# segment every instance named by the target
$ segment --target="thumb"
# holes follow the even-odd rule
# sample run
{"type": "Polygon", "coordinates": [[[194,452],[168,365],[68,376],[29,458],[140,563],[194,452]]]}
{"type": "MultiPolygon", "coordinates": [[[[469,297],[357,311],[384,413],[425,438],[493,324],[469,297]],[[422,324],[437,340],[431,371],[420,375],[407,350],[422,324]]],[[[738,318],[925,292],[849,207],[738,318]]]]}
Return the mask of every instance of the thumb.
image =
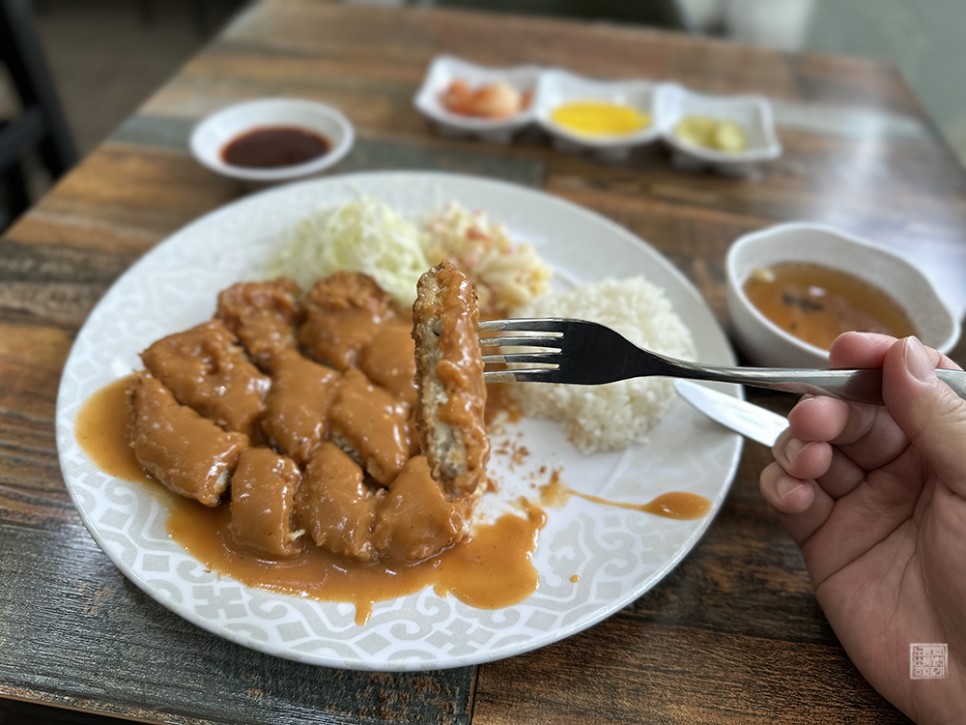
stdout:
{"type": "Polygon", "coordinates": [[[936,366],[945,358],[939,352],[925,347],[917,338],[911,337],[899,341],[886,354],[883,364],[883,395],[887,409],[913,445],[951,489],[961,496],[966,497],[966,401],[935,375],[936,366]]]}

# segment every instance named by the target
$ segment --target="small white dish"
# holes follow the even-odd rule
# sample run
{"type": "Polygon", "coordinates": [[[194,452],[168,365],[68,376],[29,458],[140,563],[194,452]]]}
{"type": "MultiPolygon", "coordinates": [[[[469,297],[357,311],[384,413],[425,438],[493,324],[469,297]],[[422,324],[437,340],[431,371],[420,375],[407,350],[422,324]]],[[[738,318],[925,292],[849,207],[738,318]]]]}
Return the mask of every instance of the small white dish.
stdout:
{"type": "Polygon", "coordinates": [[[442,134],[460,136],[471,136],[497,143],[507,143],[515,133],[532,123],[533,117],[530,102],[534,94],[541,71],[539,67],[526,65],[506,68],[494,68],[482,66],[456,57],[443,55],[437,57],[431,62],[423,82],[413,101],[416,109],[433,122],[442,134]],[[525,101],[523,107],[514,115],[501,118],[490,118],[460,114],[449,111],[443,101],[443,94],[452,82],[458,80],[464,81],[469,87],[474,89],[486,84],[505,82],[518,91],[525,101]]]}
{"type": "Polygon", "coordinates": [[[338,110],[325,104],[305,99],[285,98],[266,98],[243,102],[226,107],[206,117],[194,128],[190,140],[190,148],[195,157],[202,165],[219,174],[251,183],[263,185],[286,182],[311,177],[333,166],[346,156],[354,142],[354,129],[349,120],[338,110]],[[248,133],[261,129],[282,127],[295,128],[319,135],[329,143],[329,149],[321,155],[305,162],[280,167],[260,168],[233,165],[225,160],[224,151],[229,144],[248,133]]]}
{"type": "Polygon", "coordinates": [[[656,141],[660,137],[659,110],[657,106],[657,84],[642,79],[632,80],[600,80],[579,76],[561,69],[550,69],[541,74],[533,104],[535,120],[553,139],[555,146],[562,150],[589,150],[602,157],[619,160],[627,157],[633,148],[656,141]],[[552,112],[562,104],[576,101],[597,101],[629,106],[640,112],[650,116],[650,123],[645,127],[630,134],[606,135],[590,135],[578,133],[552,120],[552,112]]]}
{"type": "Polygon", "coordinates": [[[789,367],[828,367],[828,351],[799,339],[772,322],[749,300],[743,288],[745,283],[754,270],[786,262],[811,263],[844,271],[887,293],[906,312],[922,343],[944,352],[951,350],[959,338],[960,324],[948,305],[942,300],[925,274],[910,261],[879,245],[821,224],[788,223],[775,226],[740,237],[730,247],[726,258],[727,304],[733,337],[738,349],[755,365],[789,367]]]}
{"type": "Polygon", "coordinates": [[[659,89],[661,136],[673,151],[672,160],[678,167],[700,169],[709,167],[726,174],[746,174],[759,164],[779,157],[782,151],[774,126],[771,105],[767,99],[756,95],[721,96],[697,93],[677,84],[664,82],[659,89]],[[693,116],[709,117],[719,120],[732,121],[743,129],[747,146],[743,151],[728,152],[705,147],[683,141],[676,133],[676,127],[681,120],[693,116]]]}

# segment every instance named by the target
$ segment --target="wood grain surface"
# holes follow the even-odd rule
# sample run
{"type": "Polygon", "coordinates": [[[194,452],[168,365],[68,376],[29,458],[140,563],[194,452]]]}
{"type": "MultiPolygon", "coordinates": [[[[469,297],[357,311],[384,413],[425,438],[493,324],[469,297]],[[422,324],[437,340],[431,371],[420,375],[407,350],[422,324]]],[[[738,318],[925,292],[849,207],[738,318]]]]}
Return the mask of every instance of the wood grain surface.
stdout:
{"type": "MultiPolygon", "coordinates": [[[[189,222],[248,191],[199,167],[187,153],[187,136],[196,120],[227,103],[267,95],[304,96],[339,106],[356,124],[358,145],[338,169],[438,169],[494,177],[532,186],[599,211],[659,248],[700,290],[727,331],[723,256],[736,236],[774,223],[799,219],[827,222],[917,256],[958,311],[966,306],[966,177],[895,69],[878,63],[840,57],[791,55],[644,29],[442,10],[359,7],[307,0],[275,0],[253,5],[0,238],[0,676],[0,722],[107,722],[106,717],[173,723],[456,723],[566,722],[665,723],[900,723],[906,719],[866,684],[842,650],[816,604],[799,554],[758,494],[758,473],[771,457],[764,447],[748,442],[726,506],[693,552],[657,587],[610,619],[578,635],[530,653],[477,667],[408,674],[357,673],[306,666],[257,653],[210,635],[169,612],[127,581],[93,542],[68,498],[58,464],[53,430],[58,381],[73,338],[98,298],[140,255],[189,222]],[[662,147],[649,148],[618,164],[557,152],[540,133],[526,132],[506,146],[441,137],[411,104],[430,59],[447,52],[495,66],[526,62],[562,66],[586,75],[674,80],[707,92],[759,92],[773,101],[784,155],[751,179],[677,170],[662,147]]],[[[754,392],[750,398],[782,413],[794,399],[754,392]]],[[[953,359],[966,363],[962,344],[953,359]]]]}

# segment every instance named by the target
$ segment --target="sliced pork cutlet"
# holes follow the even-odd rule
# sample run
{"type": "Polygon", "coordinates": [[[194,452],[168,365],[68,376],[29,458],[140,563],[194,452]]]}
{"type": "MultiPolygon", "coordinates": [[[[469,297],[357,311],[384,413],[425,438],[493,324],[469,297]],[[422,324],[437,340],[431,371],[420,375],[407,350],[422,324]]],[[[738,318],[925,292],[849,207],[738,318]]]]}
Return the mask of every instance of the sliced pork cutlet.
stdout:
{"type": "Polygon", "coordinates": [[[327,437],[329,408],[337,393],[340,374],[332,368],[320,364],[303,356],[296,349],[286,349],[275,354],[272,359],[272,386],[266,399],[265,412],[261,419],[261,428],[267,440],[301,466],[305,466],[327,437]]]}
{"type": "Polygon", "coordinates": [[[415,421],[422,452],[427,456],[433,477],[442,484],[451,496],[473,494],[484,480],[490,449],[485,423],[486,388],[483,376],[483,362],[477,328],[479,316],[475,292],[469,278],[449,262],[443,262],[421,276],[417,285],[417,297],[414,304],[412,334],[415,341],[418,396],[415,411],[415,421]]]}
{"type": "Polygon", "coordinates": [[[339,271],[317,282],[304,299],[305,319],[299,328],[298,337],[300,342],[314,359],[343,371],[356,365],[360,352],[373,338],[383,323],[395,317],[395,310],[390,296],[369,276],[359,273],[339,271]]]}
{"type": "Polygon", "coordinates": [[[229,531],[235,543],[259,555],[274,559],[288,558],[300,552],[301,548],[297,541],[298,534],[293,527],[296,494],[303,474],[294,461],[265,447],[245,449],[240,455],[231,480],[230,518],[229,531]]]}
{"type": "Polygon", "coordinates": [[[417,392],[415,373],[415,358],[411,324],[401,319],[395,319],[381,325],[372,340],[362,349],[357,365],[371,381],[386,389],[404,403],[411,406],[415,403],[417,392]]]}
{"type": "Polygon", "coordinates": [[[227,430],[240,432],[250,436],[260,434],[258,423],[264,409],[264,402],[270,386],[270,378],[249,361],[237,339],[220,320],[214,319],[188,330],[161,338],[141,353],[141,357],[148,370],[173,392],[178,402],[189,406],[227,430]]]}
{"type": "Polygon", "coordinates": [[[374,546],[382,558],[392,562],[414,563],[435,555],[462,539],[467,531],[467,518],[472,502],[471,496],[454,500],[448,497],[431,474],[426,456],[414,456],[390,485],[387,495],[379,503],[372,539],[374,546]]]}
{"type": "Polygon", "coordinates": [[[271,357],[280,351],[297,348],[297,329],[303,318],[303,312],[300,300],[302,293],[300,287],[288,278],[280,277],[273,280],[237,283],[219,293],[216,315],[243,344],[252,360],[263,370],[268,370],[271,357]]]}
{"type": "Polygon", "coordinates": [[[174,492],[210,507],[218,507],[239,457],[249,446],[248,438],[241,433],[225,431],[212,421],[189,407],[178,403],[174,396],[162,383],[147,372],[143,371],[134,375],[126,385],[132,413],[129,429],[129,441],[140,464],[145,471],[174,492]]]}
{"type": "Polygon", "coordinates": [[[362,468],[344,452],[332,443],[324,443],[306,467],[302,482],[296,494],[296,522],[317,545],[335,553],[367,561],[373,558],[376,552],[371,543],[371,534],[375,519],[376,505],[380,497],[366,485],[362,468]]]}
{"type": "Polygon", "coordinates": [[[384,389],[371,383],[359,369],[351,368],[342,375],[336,397],[329,409],[329,439],[360,463],[373,479],[384,486],[388,486],[410,458],[412,445],[409,409],[384,389]]]}

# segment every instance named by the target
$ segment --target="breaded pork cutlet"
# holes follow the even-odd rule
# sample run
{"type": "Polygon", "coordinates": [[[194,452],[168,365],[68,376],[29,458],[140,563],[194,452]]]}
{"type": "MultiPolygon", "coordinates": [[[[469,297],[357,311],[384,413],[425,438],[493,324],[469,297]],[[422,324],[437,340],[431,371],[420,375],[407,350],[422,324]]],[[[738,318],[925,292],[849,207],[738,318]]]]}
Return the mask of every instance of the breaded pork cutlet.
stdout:
{"type": "Polygon", "coordinates": [[[412,454],[411,429],[408,408],[383,389],[373,384],[356,368],[345,372],[339,381],[338,392],[328,411],[329,439],[364,467],[367,473],[381,485],[388,486],[404,467],[412,454]]]}
{"type": "Polygon", "coordinates": [[[433,477],[453,496],[474,493],[484,479],[490,448],[484,420],[486,396],[481,349],[477,329],[479,314],[475,291],[468,277],[449,262],[444,261],[423,275],[417,283],[417,296],[413,309],[413,337],[415,341],[418,396],[415,415],[422,451],[428,459],[433,477]]]}
{"type": "Polygon", "coordinates": [[[218,294],[216,317],[223,321],[226,327],[237,336],[254,362],[263,370],[268,369],[272,356],[281,351],[297,348],[297,329],[303,318],[303,312],[300,301],[302,293],[298,285],[290,279],[280,277],[273,280],[237,283],[218,294]]]}
{"type": "Polygon", "coordinates": [[[217,318],[184,331],[170,335],[155,342],[140,354],[147,369],[171,391],[179,403],[189,406],[227,430],[241,432],[250,437],[259,434],[258,422],[264,410],[264,401],[270,386],[270,378],[262,373],[248,359],[236,336],[217,318]]]}
{"type": "Polygon", "coordinates": [[[368,345],[363,348],[358,358],[358,367],[374,383],[387,390],[404,403],[411,406],[415,403],[416,394],[414,344],[411,334],[411,322],[397,318],[382,325],[368,345]]]}
{"type": "Polygon", "coordinates": [[[272,356],[273,381],[267,397],[265,411],[261,421],[261,428],[269,444],[282,451],[301,466],[305,466],[325,440],[328,433],[328,410],[337,393],[340,374],[336,371],[304,357],[296,349],[283,349],[272,356]]]}
{"type": "Polygon", "coordinates": [[[474,502],[473,496],[451,499],[431,476],[426,456],[415,456],[408,461],[379,503],[372,533],[372,544],[382,557],[391,562],[415,562],[434,555],[461,540],[468,532],[468,517],[474,502]]]}
{"type": "Polygon", "coordinates": [[[305,319],[298,331],[298,340],[314,359],[342,371],[355,366],[361,351],[375,336],[383,323],[396,317],[391,298],[370,276],[354,272],[338,271],[316,283],[304,299],[305,319]]]}
{"type": "Polygon", "coordinates": [[[306,468],[302,482],[296,494],[296,521],[316,544],[336,553],[367,561],[379,556],[371,541],[377,505],[384,494],[383,489],[373,490],[365,483],[363,469],[348,455],[334,444],[326,441],[318,450],[306,468]]]}
{"type": "Polygon", "coordinates": [[[235,542],[250,551],[276,559],[294,556],[301,548],[297,542],[298,534],[293,527],[295,498],[302,475],[295,462],[265,447],[248,448],[241,453],[231,480],[231,518],[229,529],[235,542]]]}
{"type": "Polygon", "coordinates": [[[226,431],[188,406],[179,404],[172,393],[159,381],[147,372],[142,371],[133,376],[127,384],[126,391],[130,401],[131,411],[129,442],[139,463],[144,470],[175,493],[198,501],[206,506],[214,507],[220,504],[240,455],[249,447],[248,437],[240,433],[226,431]]]}

